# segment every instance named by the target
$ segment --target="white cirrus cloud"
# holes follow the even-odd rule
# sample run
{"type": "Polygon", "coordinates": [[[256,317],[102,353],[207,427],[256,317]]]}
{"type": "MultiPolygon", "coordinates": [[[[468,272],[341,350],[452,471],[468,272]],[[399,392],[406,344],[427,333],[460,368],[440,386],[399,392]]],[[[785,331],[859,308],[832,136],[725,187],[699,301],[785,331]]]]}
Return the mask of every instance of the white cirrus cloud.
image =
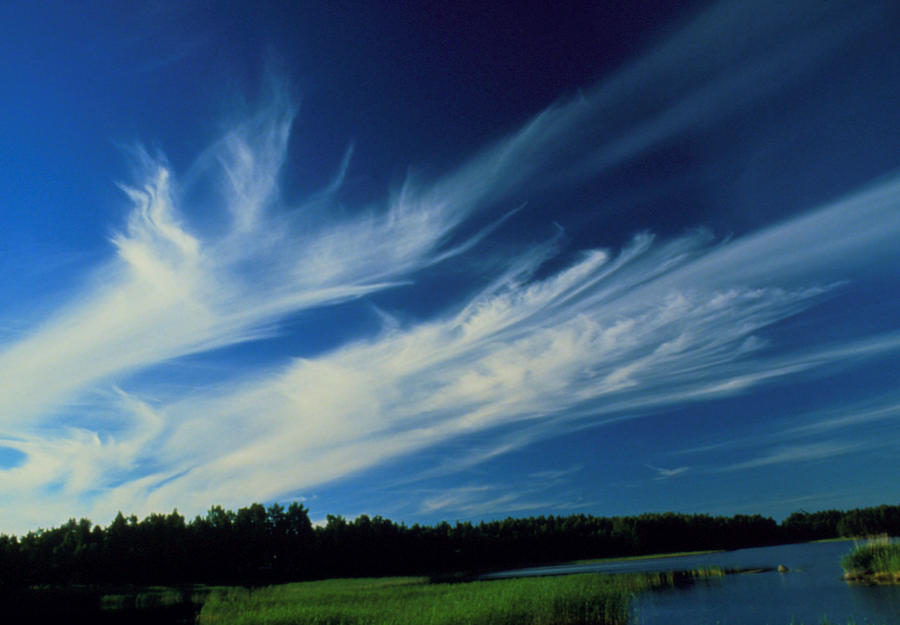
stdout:
{"type": "MultiPolygon", "coordinates": [[[[664,241],[642,232],[621,249],[592,249],[567,257],[557,239],[510,254],[508,265],[455,307],[414,323],[391,321],[379,332],[306,359],[283,353],[280,361],[177,395],[135,377],[184,357],[270,336],[291,315],[360,298],[386,289],[411,288],[418,272],[451,258],[472,254],[538,187],[544,193],[594,176],[692,129],[725,119],[775,87],[771,79],[807,69],[864,31],[877,10],[847,22],[845,5],[822,12],[808,38],[773,47],[760,33],[785,33],[795,26],[802,13],[766,4],[767,28],[744,29],[748,4],[729,1],[716,6],[641,58],[574,99],[559,103],[435,181],[409,179],[396,193],[363,207],[331,214],[350,163],[350,149],[333,183],[298,206],[286,206],[278,189],[296,107],[278,89],[260,112],[229,129],[180,180],[164,160],[140,152],[141,182],[122,187],[134,205],[124,228],[110,237],[115,254],[48,318],[0,342],[0,435],[3,445],[27,454],[23,464],[0,471],[0,493],[16,511],[19,528],[81,512],[108,519],[119,509],[146,513],[178,506],[189,513],[215,502],[231,506],[293,494],[467,434],[483,433],[482,446],[439,467],[447,472],[561,432],[637,415],[659,407],[739,393],[848,360],[870,358],[900,349],[899,335],[884,333],[789,349],[771,344],[765,329],[808,310],[878,263],[896,263],[900,226],[900,179],[896,176],[793,219],[739,239],[720,241],[701,229],[664,241]],[[488,210],[487,226],[476,227],[471,217],[488,210]],[[681,80],[672,85],[674,62],[681,80]],[[213,218],[199,216],[212,205],[213,218]]],[[[782,462],[797,454],[790,450],[761,462],[782,462]]],[[[804,448],[825,457],[839,447],[804,448]]]]}
{"type": "MultiPolygon", "coordinates": [[[[706,233],[694,233],[660,245],[643,235],[619,253],[587,252],[566,268],[539,280],[532,277],[546,255],[525,256],[514,268],[471,298],[456,313],[406,327],[390,326],[378,335],[309,359],[298,359],[279,370],[235,383],[231,392],[214,391],[171,403],[163,408],[171,430],[144,451],[163,467],[158,474],[112,488],[99,498],[155,509],[179,501],[223,501],[233,505],[250,498],[270,498],[325,483],[459,436],[518,425],[516,442],[500,434],[494,444],[506,451],[568,429],[640,414],[652,408],[746,391],[755,386],[822,368],[853,355],[863,358],[900,348],[900,341],[882,336],[771,356],[771,345],[757,337],[771,324],[805,311],[838,287],[812,286],[789,288],[747,285],[740,270],[726,289],[729,278],[720,271],[701,272],[742,241],[712,246],[706,233]]],[[[834,219],[831,206],[816,213],[822,219],[834,219]]],[[[781,241],[781,229],[770,230],[772,241],[781,241]]],[[[775,244],[767,252],[777,256],[782,250],[775,244]]],[[[783,453],[765,463],[787,461],[783,453]]],[[[817,272],[816,257],[806,269],[817,272]]],[[[818,451],[836,453],[833,446],[818,451]]]]}

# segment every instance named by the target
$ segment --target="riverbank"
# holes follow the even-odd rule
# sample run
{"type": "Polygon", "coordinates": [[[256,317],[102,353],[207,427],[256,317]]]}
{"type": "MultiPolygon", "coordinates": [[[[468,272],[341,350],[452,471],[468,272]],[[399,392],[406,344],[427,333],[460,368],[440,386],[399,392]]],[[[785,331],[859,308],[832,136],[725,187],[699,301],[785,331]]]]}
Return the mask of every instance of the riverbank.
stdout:
{"type": "Polygon", "coordinates": [[[253,625],[259,623],[274,625],[326,623],[385,625],[449,625],[463,622],[484,625],[520,625],[552,623],[556,625],[625,625],[629,623],[631,600],[635,593],[692,583],[693,578],[722,576],[726,573],[719,568],[692,572],[613,575],[586,574],[556,577],[527,578],[457,583],[432,583],[426,578],[339,579],[280,585],[250,590],[237,588],[211,594],[199,615],[196,625],[253,625]]]}
{"type": "Polygon", "coordinates": [[[724,553],[726,550],[700,550],[696,551],[687,551],[630,556],[625,556],[605,558],[582,559],[563,563],[563,564],[584,565],[611,563],[637,561],[692,556],[707,555],[717,553],[724,553]]]}

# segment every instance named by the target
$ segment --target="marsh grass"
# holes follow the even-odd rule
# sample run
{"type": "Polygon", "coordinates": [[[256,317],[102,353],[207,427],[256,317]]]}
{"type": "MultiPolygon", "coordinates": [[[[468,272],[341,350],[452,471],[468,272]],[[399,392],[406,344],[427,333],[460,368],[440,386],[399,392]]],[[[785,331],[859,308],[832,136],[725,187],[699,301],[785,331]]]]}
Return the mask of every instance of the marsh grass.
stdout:
{"type": "Polygon", "coordinates": [[[900,543],[894,542],[887,535],[871,538],[864,543],[857,543],[856,548],[842,559],[842,566],[845,572],[845,578],[852,581],[860,581],[872,583],[900,583],[900,543]]]}
{"type": "Polygon", "coordinates": [[[614,576],[593,574],[456,583],[428,583],[427,578],[342,579],[281,585],[252,590],[236,589],[211,593],[197,620],[198,625],[452,625],[476,624],[481,625],[623,625],[628,622],[631,598],[637,592],[680,584],[695,576],[716,577],[725,573],[717,568],[695,573],[658,573],[619,575],[614,576]]]}

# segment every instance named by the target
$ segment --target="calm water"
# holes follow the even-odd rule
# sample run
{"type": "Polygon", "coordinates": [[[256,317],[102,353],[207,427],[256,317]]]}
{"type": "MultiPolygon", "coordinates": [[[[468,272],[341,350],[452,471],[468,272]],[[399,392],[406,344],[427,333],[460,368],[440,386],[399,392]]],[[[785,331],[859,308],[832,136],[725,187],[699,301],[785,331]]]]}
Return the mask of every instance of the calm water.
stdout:
{"type": "Polygon", "coordinates": [[[846,625],[852,618],[857,624],[890,625],[900,624],[900,586],[864,586],[849,584],[842,580],[841,557],[853,548],[853,542],[810,543],[741,550],[707,555],[578,566],[544,567],[495,574],[494,577],[589,572],[612,572],[684,570],[708,566],[731,568],[770,568],[782,564],[791,570],[787,573],[770,572],[738,575],[698,582],[690,587],[669,589],[638,596],[634,606],[636,623],[643,625],[788,625],[792,622],[818,625],[826,616],[833,624],[846,625]]]}

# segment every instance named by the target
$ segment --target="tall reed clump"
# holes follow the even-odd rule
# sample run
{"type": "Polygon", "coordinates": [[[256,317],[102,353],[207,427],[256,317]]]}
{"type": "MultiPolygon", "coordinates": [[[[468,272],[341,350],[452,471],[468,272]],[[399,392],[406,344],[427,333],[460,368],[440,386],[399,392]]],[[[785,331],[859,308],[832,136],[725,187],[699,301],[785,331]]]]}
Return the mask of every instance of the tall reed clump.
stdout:
{"type": "Polygon", "coordinates": [[[459,583],[429,583],[425,578],[342,579],[282,585],[252,590],[236,589],[213,593],[204,605],[197,621],[198,625],[288,625],[462,625],[624,625],[628,623],[631,600],[633,593],[674,584],[672,575],[638,574],[617,576],[586,574],[555,577],[513,579],[459,583]]]}
{"type": "Polygon", "coordinates": [[[843,558],[842,563],[846,579],[856,581],[864,581],[880,583],[900,583],[900,544],[891,540],[887,535],[871,538],[864,543],[856,545],[855,549],[843,558]]]}

